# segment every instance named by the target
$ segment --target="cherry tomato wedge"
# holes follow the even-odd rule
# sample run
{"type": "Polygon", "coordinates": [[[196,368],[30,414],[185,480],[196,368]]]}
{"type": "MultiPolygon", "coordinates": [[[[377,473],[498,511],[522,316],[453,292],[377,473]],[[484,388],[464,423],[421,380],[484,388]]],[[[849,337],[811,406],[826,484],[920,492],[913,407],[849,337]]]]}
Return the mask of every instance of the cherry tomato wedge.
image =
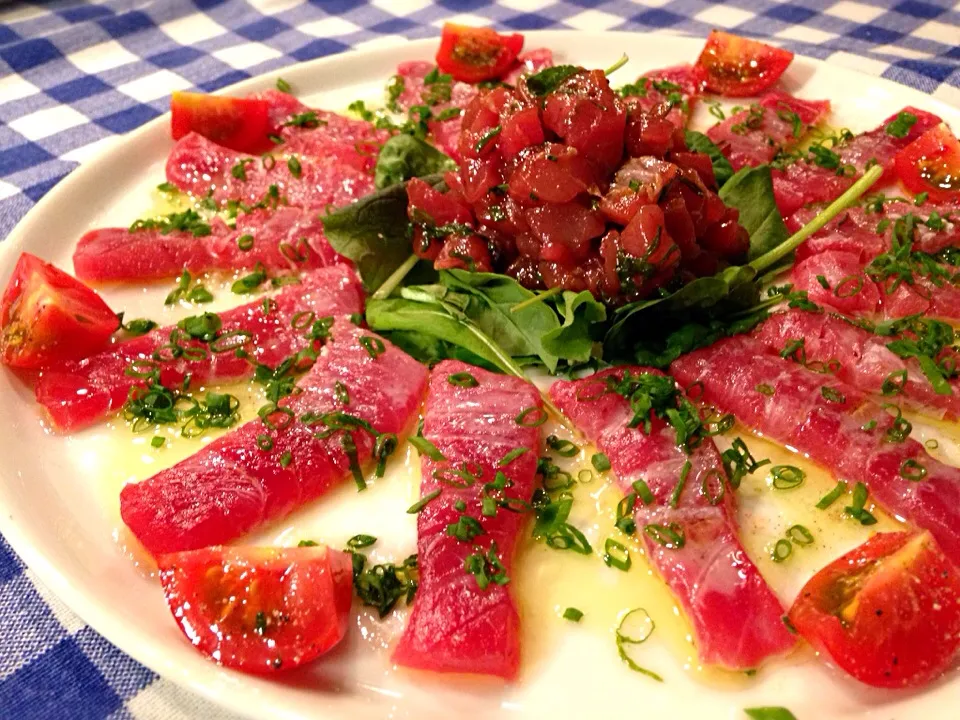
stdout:
{"type": "Polygon", "coordinates": [[[894,161],[895,171],[902,184],[914,193],[928,192],[929,199],[934,202],[942,202],[960,199],[960,142],[945,124],[940,124],[925,133],[898,153],[894,161]]]}
{"type": "Polygon", "coordinates": [[[704,71],[706,88],[711,91],[723,95],[734,97],[754,96],[772,86],[783,73],[794,57],[793,53],[761,42],[713,29],[695,65],[704,71]]]}
{"type": "Polygon", "coordinates": [[[345,636],[352,597],[352,563],[348,554],[319,545],[310,547],[276,548],[219,546],[159,556],[158,564],[168,606],[181,629],[194,646],[220,664],[243,671],[261,673],[291,669],[315,659],[335,646],[345,636]]]}
{"type": "Polygon", "coordinates": [[[437,65],[443,72],[451,75],[455,80],[471,83],[500,78],[510,70],[523,46],[524,38],[521,34],[501,35],[489,28],[476,28],[449,23],[446,23],[443,28],[440,47],[436,56],[437,65]]]}
{"type": "Polygon", "coordinates": [[[253,98],[240,98],[174,91],[171,101],[172,118],[171,122],[172,138],[177,140],[191,132],[196,132],[221,145],[239,152],[258,153],[272,146],[267,135],[272,131],[269,115],[270,104],[266,101],[253,98]]]}
{"type": "Polygon", "coordinates": [[[96,292],[65,272],[29,253],[22,253],[0,304],[0,360],[9,366],[28,369],[37,369],[68,360],[81,359],[102,348],[119,325],[118,317],[96,292]]]}
{"type": "Polygon", "coordinates": [[[951,666],[960,646],[960,577],[929,533],[918,534],[900,532],[878,534],[821,570],[804,586],[789,613],[789,618],[800,634],[817,648],[826,652],[839,667],[866,684],[879,687],[900,688],[924,685],[951,666]]]}

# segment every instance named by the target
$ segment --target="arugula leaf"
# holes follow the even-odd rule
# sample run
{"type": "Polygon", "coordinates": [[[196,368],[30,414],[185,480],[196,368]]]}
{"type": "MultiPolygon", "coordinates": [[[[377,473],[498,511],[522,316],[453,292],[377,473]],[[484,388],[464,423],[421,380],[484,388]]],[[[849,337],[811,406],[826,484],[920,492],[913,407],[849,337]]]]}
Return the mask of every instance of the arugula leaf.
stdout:
{"type": "Polygon", "coordinates": [[[375,186],[380,190],[403,182],[409,179],[456,169],[457,165],[454,160],[419,138],[405,134],[398,134],[389,139],[383,146],[379,154],[375,169],[375,186]]]}
{"type": "Polygon", "coordinates": [[[748,252],[748,259],[753,260],[783,243],[789,237],[789,233],[778,210],[773,190],[771,171],[767,164],[756,167],[746,167],[737,172],[724,184],[719,193],[720,197],[726,204],[737,208],[740,213],[739,221],[750,234],[750,246],[748,252]]]}
{"type": "Polygon", "coordinates": [[[424,334],[418,331],[396,330],[398,331],[381,331],[382,336],[386,338],[420,362],[431,367],[441,361],[447,359],[455,359],[496,372],[500,368],[481,357],[458,345],[434,336],[424,334]]]}
{"type": "Polygon", "coordinates": [[[581,67],[570,65],[557,65],[545,69],[526,78],[526,85],[530,92],[537,96],[544,96],[554,91],[566,80],[581,71],[581,67]]]}
{"type": "Polygon", "coordinates": [[[512,307],[537,296],[533,292],[524,288],[513,278],[500,274],[471,272],[453,269],[441,271],[439,280],[444,286],[473,299],[475,303],[467,313],[487,335],[495,339],[505,352],[515,359],[535,356],[552,372],[556,370],[559,357],[543,348],[543,336],[547,333],[559,329],[560,323],[555,312],[547,305],[541,302],[530,304],[515,312],[512,307]]]}
{"type": "Polygon", "coordinates": [[[481,358],[486,362],[509,374],[522,376],[522,368],[469,318],[464,311],[470,304],[470,297],[450,292],[441,285],[402,288],[400,298],[367,301],[366,318],[371,328],[379,332],[399,330],[420,333],[457,346],[481,358]]]}
{"type": "Polygon", "coordinates": [[[685,133],[686,144],[691,151],[704,153],[710,156],[713,166],[714,174],[718,187],[722,188],[734,174],[733,166],[723,155],[718,146],[709,139],[705,134],[696,131],[688,130],[685,133]]]}
{"type": "MultiPolygon", "coordinates": [[[[326,236],[331,245],[337,252],[353,261],[368,292],[373,292],[407,260],[411,253],[411,243],[406,231],[409,225],[407,214],[407,193],[404,185],[396,185],[366,196],[321,218],[326,236]]],[[[442,183],[440,176],[427,176],[421,179],[436,187],[442,183]]]]}
{"type": "Polygon", "coordinates": [[[591,333],[592,325],[606,321],[606,307],[595,299],[589,291],[574,292],[566,290],[562,296],[563,304],[557,308],[564,321],[561,327],[546,332],[541,338],[542,345],[546,351],[572,362],[585,362],[590,359],[595,341],[591,333]]]}

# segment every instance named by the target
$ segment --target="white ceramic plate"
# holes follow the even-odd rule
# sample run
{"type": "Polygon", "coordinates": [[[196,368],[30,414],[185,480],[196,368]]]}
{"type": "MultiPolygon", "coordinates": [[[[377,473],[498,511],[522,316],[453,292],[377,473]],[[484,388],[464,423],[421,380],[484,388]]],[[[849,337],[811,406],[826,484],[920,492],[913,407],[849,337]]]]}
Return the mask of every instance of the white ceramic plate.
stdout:
{"type": "MultiPolygon", "coordinates": [[[[567,558],[540,545],[522,551],[515,574],[524,613],[525,664],[516,685],[400,672],[390,665],[388,646],[402,627],[403,610],[380,622],[362,611],[343,646],[311,668],[275,680],[246,676],[219,668],[189,647],[171,620],[156,581],[130,551],[118,512],[118,491],[125,481],[143,478],[195,450],[197,445],[172,437],[160,452],[149,447],[150,434],[136,437],[115,423],[66,438],[45,431],[29,390],[9,372],[0,372],[0,412],[6,431],[0,437],[0,530],[41,580],[99,633],[154,671],[238,712],[252,717],[405,718],[462,717],[608,717],[625,714],[675,718],[742,718],[742,707],[777,704],[790,708],[800,720],[855,717],[884,718],[948,717],[960,702],[960,677],[953,676],[915,694],[869,691],[830,670],[805,649],[747,679],[699,670],[669,597],[639,560],[627,575],[606,569],[597,559],[567,558]],[[643,649],[642,662],[667,678],[662,685],[630,672],[617,658],[611,633],[620,611],[645,605],[658,622],[658,633],[643,649]],[[581,607],[588,616],[577,626],[558,617],[566,605],[581,607]]],[[[82,232],[97,225],[126,224],[149,209],[171,142],[166,118],[111,143],[46,196],[0,247],[0,278],[7,278],[21,250],[29,250],[70,270],[72,249],[82,232]]],[[[388,476],[361,496],[346,488],[251,540],[291,544],[306,536],[338,545],[357,532],[381,536],[375,559],[406,556],[415,546],[415,520],[402,512],[417,495],[416,457],[397,461],[388,476]]],[[[832,124],[862,131],[908,103],[933,111],[960,129],[960,111],[909,88],[798,56],[785,76],[786,88],[804,97],[831,99],[834,109],[832,124]]],[[[357,97],[378,102],[384,83],[401,60],[432,58],[435,38],[363,53],[350,53],[299,65],[281,72],[308,104],[338,110],[357,97]]],[[[606,68],[625,51],[632,60],[614,79],[625,84],[643,71],[695,59],[703,41],[662,35],[552,31],[527,33],[527,47],[549,46],[559,61],[606,68]]],[[[762,478],[744,486],[740,514],[748,551],[760,559],[787,519],[796,522],[791,506],[771,501],[762,478]]],[[[867,536],[814,517],[810,528],[821,532],[823,542],[791,570],[761,566],[786,603],[812,571],[867,536]]],[[[149,289],[106,290],[112,307],[167,322],[191,313],[189,308],[162,309],[169,283],[149,289]]],[[[604,529],[591,513],[610,508],[600,485],[583,490],[579,521],[596,539],[604,529]]],[[[276,74],[239,83],[229,91],[238,94],[272,87],[276,74]]],[[[805,505],[832,481],[812,470],[805,505]]],[[[940,438],[947,458],[956,460],[956,447],[943,441],[950,429],[921,431],[940,438]]],[[[694,125],[706,125],[710,119],[702,107],[694,125]]],[[[761,453],[776,451],[757,440],[761,453]]],[[[218,294],[229,305],[229,292],[218,294]]]]}

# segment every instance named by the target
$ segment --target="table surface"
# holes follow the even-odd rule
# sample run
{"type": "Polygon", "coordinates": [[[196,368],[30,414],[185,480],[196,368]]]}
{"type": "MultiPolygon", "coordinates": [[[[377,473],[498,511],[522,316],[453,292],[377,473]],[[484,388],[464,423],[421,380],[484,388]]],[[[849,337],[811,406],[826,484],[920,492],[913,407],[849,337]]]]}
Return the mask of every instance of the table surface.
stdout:
{"type": "MultiPolygon", "coordinates": [[[[14,3],[0,8],[0,237],[4,237],[38,200],[80,163],[95,155],[109,138],[129,131],[167,111],[169,92],[186,89],[212,90],[295,63],[355,48],[366,48],[437,35],[444,20],[516,30],[555,29],[656,31],[704,36],[714,26],[775,42],[791,50],[906,84],[960,106],[960,5],[949,0],[857,1],[799,0],[795,2],[671,0],[626,1],[482,0],[325,0],[314,4],[298,0],[166,0],[108,0],[94,3],[56,0],[41,5],[14,3]]],[[[0,718],[136,718],[220,720],[231,716],[157,676],[109,644],[50,594],[0,537],[0,718]]]]}

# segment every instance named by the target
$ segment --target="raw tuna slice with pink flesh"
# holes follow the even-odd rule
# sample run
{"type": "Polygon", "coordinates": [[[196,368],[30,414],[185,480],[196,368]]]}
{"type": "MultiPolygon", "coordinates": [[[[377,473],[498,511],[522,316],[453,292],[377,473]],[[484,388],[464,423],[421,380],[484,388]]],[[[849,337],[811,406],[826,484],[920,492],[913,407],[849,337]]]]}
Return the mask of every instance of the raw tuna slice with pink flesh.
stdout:
{"type": "Polygon", "coordinates": [[[143,336],[119,342],[103,352],[80,361],[73,361],[41,374],[35,388],[36,399],[46,410],[57,430],[77,430],[90,425],[118,411],[126,401],[132,388],[146,384],[144,378],[153,367],[159,370],[161,385],[178,389],[188,374],[194,385],[235,381],[253,375],[253,362],[235,356],[233,349],[241,344],[255,362],[273,366],[314,343],[308,336],[314,320],[330,316],[348,315],[362,311],[364,294],[358,279],[348,267],[339,265],[305,274],[301,284],[288,286],[274,296],[267,312],[262,299],[220,313],[222,340],[213,342],[215,348],[226,347],[231,349],[221,352],[211,352],[208,345],[197,340],[179,339],[178,344],[204,356],[193,360],[182,357],[165,362],[154,360],[154,353],[170,343],[175,327],[156,329],[143,336]]]}
{"type": "Polygon", "coordinates": [[[854,387],[832,376],[816,373],[769,350],[754,338],[743,336],[723,340],[710,347],[690,353],[673,362],[670,370],[682,385],[701,384],[703,401],[735,415],[738,421],[769,438],[789,446],[830,470],[836,477],[865,484],[872,498],[890,513],[931,532],[952,561],[960,563],[960,469],[944,465],[926,454],[923,445],[906,435],[910,425],[896,419],[854,387]]]}
{"type": "Polygon", "coordinates": [[[705,133],[714,142],[736,170],[746,166],[755,166],[770,162],[780,150],[788,150],[798,143],[809,127],[822,121],[830,111],[830,101],[811,101],[799,99],[777,89],[766,94],[758,102],[718,123],[705,133]]]}
{"type": "Polygon", "coordinates": [[[884,382],[900,373],[907,373],[900,392],[893,400],[921,413],[953,420],[960,418],[960,381],[949,381],[953,394],[938,394],[925,374],[916,358],[901,358],[887,347],[896,338],[879,336],[830,314],[791,310],[774,314],[753,332],[753,337],[773,352],[779,353],[796,341],[804,340],[803,352],[807,362],[814,362],[835,368],[833,376],[865,393],[882,397],[884,382]]]}
{"type": "MultiPolygon", "coordinates": [[[[409,61],[399,64],[396,75],[403,80],[403,90],[397,99],[397,106],[407,112],[412,106],[425,105],[430,109],[432,119],[448,110],[453,116],[443,120],[429,119],[427,124],[437,148],[459,161],[458,142],[461,125],[462,112],[479,92],[478,86],[459,81],[426,84],[425,80],[436,68],[435,63],[423,61],[409,61]],[[459,109],[461,113],[453,114],[452,108],[459,109]],[[449,98],[446,91],[449,87],[449,98]]],[[[552,52],[547,49],[534,49],[518,56],[516,65],[505,78],[505,82],[514,86],[522,75],[535,73],[553,64],[552,52]]]]}
{"type": "Polygon", "coordinates": [[[394,435],[401,439],[415,420],[427,379],[427,369],[388,342],[342,318],[333,326],[332,338],[313,367],[298,383],[299,393],[280,401],[282,411],[247,423],[210,443],[192,456],[142,482],[125,485],[120,496],[121,518],[145,547],[154,555],[193,549],[230,542],[267,523],[280,519],[323,494],[371,464],[377,436],[394,435]]]}
{"type": "MultiPolygon", "coordinates": [[[[821,251],[832,249],[842,249],[847,252],[858,252],[864,262],[890,249],[896,220],[910,214],[916,217],[913,250],[935,254],[948,247],[960,246],[960,206],[942,205],[924,203],[919,206],[905,199],[901,202],[885,202],[881,212],[869,211],[862,207],[855,207],[847,210],[802,244],[797,251],[798,260],[821,251]]],[[[784,220],[793,233],[809,222],[821,211],[822,207],[803,208],[784,220]]]]}
{"type": "Polygon", "coordinates": [[[346,261],[335,252],[326,240],[320,218],[321,211],[290,207],[279,207],[272,212],[262,209],[238,215],[233,230],[216,216],[209,224],[209,234],[199,236],[188,230],[165,231],[161,229],[102,228],[90,231],[81,238],[74,252],[73,261],[77,277],[93,283],[146,281],[178,276],[184,270],[194,273],[248,269],[260,265],[270,274],[314,269],[346,261]]]}
{"type": "Polygon", "coordinates": [[[879,164],[884,167],[884,175],[879,182],[891,179],[894,158],[897,152],[919,137],[923,132],[941,123],[940,118],[928,112],[907,106],[900,112],[912,114],[917,120],[901,138],[888,133],[886,129],[901,114],[896,112],[875,129],[862,133],[831,149],[838,155],[840,164],[853,166],[855,172],[838,175],[838,169],[825,168],[805,161],[796,162],[782,170],[773,170],[774,191],[778,207],[783,217],[791,215],[805,205],[820,202],[830,202],[850,186],[866,169],[868,165],[879,164]]]}
{"type": "MultiPolygon", "coordinates": [[[[518,378],[491,373],[458,361],[443,361],[432,371],[425,411],[423,434],[444,455],[441,461],[422,455],[421,497],[440,491],[418,514],[418,543],[419,587],[408,625],[394,654],[394,661],[404,666],[433,671],[491,675],[513,680],[517,675],[520,659],[519,617],[510,582],[501,584],[491,579],[485,588],[466,568],[469,556],[493,554],[502,565],[502,577],[510,578],[517,539],[527,522],[527,516],[498,506],[493,517],[482,514],[483,496],[503,501],[508,498],[528,502],[535,488],[537,463],[541,441],[536,422],[543,412],[538,391],[529,383],[518,378]],[[483,532],[468,541],[459,539],[447,529],[458,525],[463,515],[478,520],[483,532]],[[501,460],[517,449],[527,450],[502,466],[501,460]],[[499,478],[504,489],[484,489],[499,478]],[[466,505],[462,512],[454,507],[459,501],[466,505]]],[[[490,579],[500,570],[487,566],[490,579]]]]}
{"type": "Polygon", "coordinates": [[[254,158],[223,147],[196,133],[190,133],[179,140],[170,153],[166,166],[166,179],[182,190],[198,198],[211,197],[219,206],[233,200],[250,206],[271,202],[309,208],[323,208],[328,205],[341,206],[373,191],[374,183],[370,169],[371,155],[359,152],[353,144],[332,141],[323,147],[321,155],[299,155],[280,144],[274,153],[254,158]]]}
{"type": "Polygon", "coordinates": [[[673,104],[666,117],[674,126],[681,129],[685,127],[695,104],[703,90],[703,78],[700,71],[696,66],[686,65],[679,65],[647,72],[636,81],[642,88],[641,94],[629,95],[623,99],[630,111],[640,110],[648,112],[665,103],[673,104]],[[671,103],[673,94],[679,94],[680,101],[671,103]]]}
{"type": "Polygon", "coordinates": [[[635,515],[650,561],[682,605],[690,621],[701,662],[737,670],[756,668],[766,658],[788,652],[797,642],[782,622],[783,608],[745,552],[737,537],[734,494],[728,483],[719,454],[711,438],[705,438],[689,455],[678,445],[674,428],[652,414],[649,435],[641,427],[629,428],[634,413],[628,400],[610,390],[605,377],[623,378],[623,373],[663,375],[657,370],[631,367],[610,369],[578,381],[555,381],[549,393],[561,411],[608,457],[624,494],[633,491],[632,483],[643,479],[656,500],[648,506],[638,499],[635,515]],[[684,541],[664,539],[665,545],[653,539],[659,528],[669,528],[684,541]],[[685,477],[677,501],[673,502],[681,477],[685,477]]]}
{"type": "Polygon", "coordinates": [[[900,318],[919,313],[949,319],[960,319],[960,290],[946,279],[941,279],[939,285],[928,278],[914,275],[912,283],[902,282],[894,275],[886,279],[873,280],[873,270],[858,258],[857,254],[840,250],[824,250],[801,261],[792,269],[790,280],[796,290],[806,291],[810,300],[817,304],[859,317],[900,318]]]}

